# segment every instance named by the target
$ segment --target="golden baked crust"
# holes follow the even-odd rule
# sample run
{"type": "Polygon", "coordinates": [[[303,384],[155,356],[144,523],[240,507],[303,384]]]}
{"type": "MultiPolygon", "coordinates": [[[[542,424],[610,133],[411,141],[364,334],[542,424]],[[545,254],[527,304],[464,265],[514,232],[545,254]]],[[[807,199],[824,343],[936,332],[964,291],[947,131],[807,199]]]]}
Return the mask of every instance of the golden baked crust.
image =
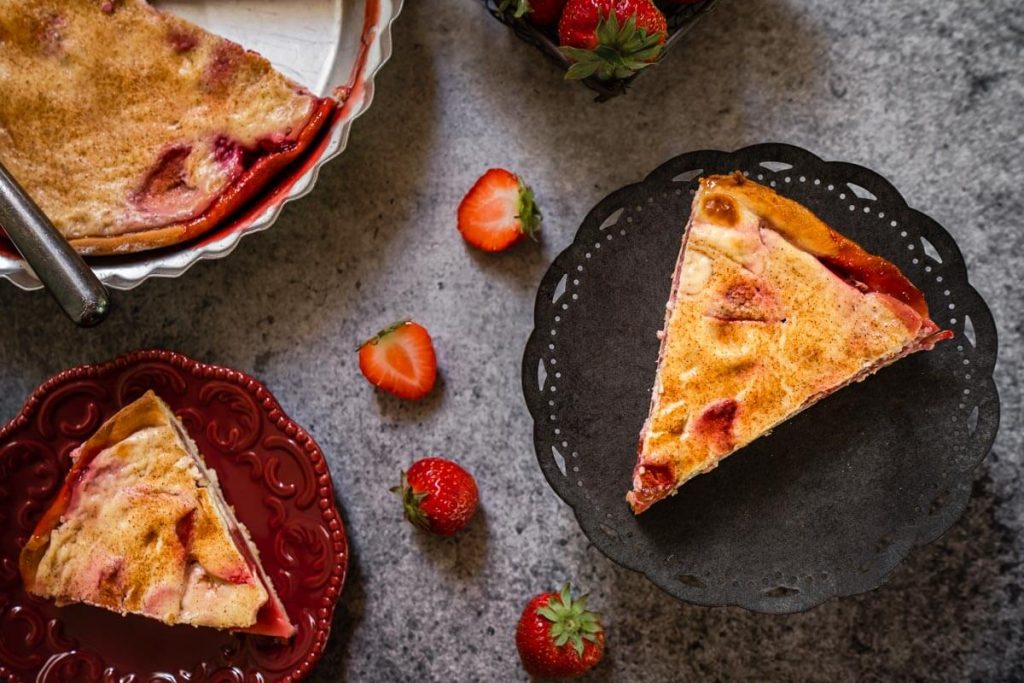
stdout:
{"type": "Polygon", "coordinates": [[[626,497],[636,514],[673,492],[689,478],[712,469],[722,459],[841,386],[862,379],[908,353],[929,348],[947,336],[929,318],[924,297],[893,264],[868,252],[833,230],[804,207],[738,174],[703,178],[692,207],[668,308],[650,414],[641,435],[633,489],[626,497]]]}
{"type": "Polygon", "coordinates": [[[117,413],[72,454],[74,464],[58,497],[20,554],[20,570],[27,591],[56,600],[58,604],[82,602],[119,612],[144,615],[168,623],[242,630],[256,628],[261,609],[271,601],[274,608],[281,607],[246,541],[247,534],[223,500],[214,474],[206,469],[180,424],[162,401],[150,392],[117,413]]]}
{"type": "Polygon", "coordinates": [[[247,200],[278,171],[310,145],[333,107],[333,101],[318,99],[277,73],[265,59],[183,20],[155,10],[141,0],[0,0],[0,158],[78,251],[94,254],[115,254],[154,248],[190,239],[214,227],[247,200]]]}

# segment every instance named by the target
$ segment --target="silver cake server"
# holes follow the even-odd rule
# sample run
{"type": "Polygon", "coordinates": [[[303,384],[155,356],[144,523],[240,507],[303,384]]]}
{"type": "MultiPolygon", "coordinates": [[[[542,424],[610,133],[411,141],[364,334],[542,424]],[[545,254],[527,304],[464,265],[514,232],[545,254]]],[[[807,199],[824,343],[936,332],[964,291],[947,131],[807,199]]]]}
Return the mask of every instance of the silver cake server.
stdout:
{"type": "Polygon", "coordinates": [[[110,308],[109,294],[90,268],[0,162],[0,224],[22,256],[63,310],[76,324],[86,327],[96,325],[106,317],[110,308]]]}

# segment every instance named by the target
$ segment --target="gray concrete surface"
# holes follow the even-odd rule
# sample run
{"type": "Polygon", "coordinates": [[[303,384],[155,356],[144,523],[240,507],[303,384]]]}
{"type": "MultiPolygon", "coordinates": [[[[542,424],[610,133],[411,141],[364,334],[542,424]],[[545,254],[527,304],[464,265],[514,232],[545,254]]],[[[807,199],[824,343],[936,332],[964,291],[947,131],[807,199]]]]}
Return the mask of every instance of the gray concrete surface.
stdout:
{"type": "Polygon", "coordinates": [[[729,0],[627,96],[601,106],[487,16],[477,1],[409,2],[395,29],[395,55],[380,76],[375,104],[354,127],[348,151],[325,169],[313,195],[288,207],[274,229],[245,240],[232,258],[198,265],[179,280],[155,281],[117,297],[118,309],[99,330],[73,330],[45,294],[26,294],[0,283],[0,419],[12,416],[36,383],[64,368],[141,347],[162,346],[253,373],[266,382],[289,413],[311,431],[329,455],[352,544],[353,565],[328,652],[313,681],[522,680],[513,640],[514,623],[527,597],[570,578],[590,591],[609,626],[609,656],[588,680],[1024,681],[1024,604],[1021,600],[1024,500],[1019,484],[1024,445],[1021,378],[1024,371],[1024,203],[1019,192],[1024,171],[1024,13],[1019,2],[729,0]],[[974,496],[964,519],[940,541],[913,553],[881,590],[785,618],[681,605],[595,551],[539,474],[518,379],[521,351],[530,331],[534,291],[548,263],[566,244],[593,203],[678,153],[699,148],[734,148],[762,141],[791,141],[823,156],[867,165],[891,179],[912,205],[932,215],[958,238],[975,283],[999,322],[1002,428],[992,454],[978,472],[974,496]],[[491,164],[518,170],[534,185],[546,217],[543,242],[490,258],[466,250],[454,226],[454,207],[475,177],[491,164]],[[427,453],[457,458],[478,475],[485,511],[465,534],[452,540],[425,538],[403,522],[388,490],[400,466],[427,453]],[[358,374],[354,345],[379,327],[403,315],[413,315],[435,334],[443,388],[422,405],[408,405],[375,394],[358,374]]]}

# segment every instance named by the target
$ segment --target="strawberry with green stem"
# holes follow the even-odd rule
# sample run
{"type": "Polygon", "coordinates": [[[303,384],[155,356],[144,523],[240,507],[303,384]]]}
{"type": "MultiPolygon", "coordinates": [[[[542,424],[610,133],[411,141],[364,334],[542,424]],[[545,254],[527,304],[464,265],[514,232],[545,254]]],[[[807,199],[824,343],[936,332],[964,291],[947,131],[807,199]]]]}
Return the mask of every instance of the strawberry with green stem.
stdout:
{"type": "Polygon", "coordinates": [[[501,168],[491,168],[479,178],[462,200],[457,211],[457,227],[467,243],[488,253],[501,251],[521,241],[527,236],[536,240],[542,216],[535,202],[533,191],[515,174],[501,168]]]}
{"type": "Polygon", "coordinates": [[[586,609],[587,596],[572,598],[570,586],[567,582],[559,593],[549,592],[535,596],[527,605],[522,614],[516,629],[516,645],[525,670],[532,676],[552,678],[570,678],[580,675],[596,666],[603,656],[605,644],[605,636],[599,615],[586,609]]]}
{"type": "Polygon", "coordinates": [[[479,492],[476,482],[470,473],[453,461],[442,458],[428,457],[416,461],[405,471],[401,473],[399,485],[389,489],[401,498],[406,519],[417,527],[441,536],[451,536],[465,527],[474,516],[479,504],[479,492]]]}
{"type": "Polygon", "coordinates": [[[558,26],[562,53],[573,62],[566,74],[567,79],[581,79],[594,76],[602,80],[627,78],[655,62],[660,56],[667,34],[667,22],[663,13],[649,0],[568,0],[558,26]]]}

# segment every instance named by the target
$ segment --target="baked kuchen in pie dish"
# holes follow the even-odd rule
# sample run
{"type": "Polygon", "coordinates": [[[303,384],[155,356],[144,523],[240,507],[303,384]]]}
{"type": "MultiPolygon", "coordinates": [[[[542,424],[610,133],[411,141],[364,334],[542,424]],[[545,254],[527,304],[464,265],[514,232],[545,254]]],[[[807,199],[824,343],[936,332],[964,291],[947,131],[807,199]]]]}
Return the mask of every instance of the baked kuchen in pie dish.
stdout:
{"type": "Polygon", "coordinates": [[[307,152],[338,107],[335,99],[318,97],[278,72],[262,56],[139,0],[0,0],[0,159],[79,253],[95,255],[125,254],[180,243],[211,231],[275,180],[282,170],[307,152]]]}

